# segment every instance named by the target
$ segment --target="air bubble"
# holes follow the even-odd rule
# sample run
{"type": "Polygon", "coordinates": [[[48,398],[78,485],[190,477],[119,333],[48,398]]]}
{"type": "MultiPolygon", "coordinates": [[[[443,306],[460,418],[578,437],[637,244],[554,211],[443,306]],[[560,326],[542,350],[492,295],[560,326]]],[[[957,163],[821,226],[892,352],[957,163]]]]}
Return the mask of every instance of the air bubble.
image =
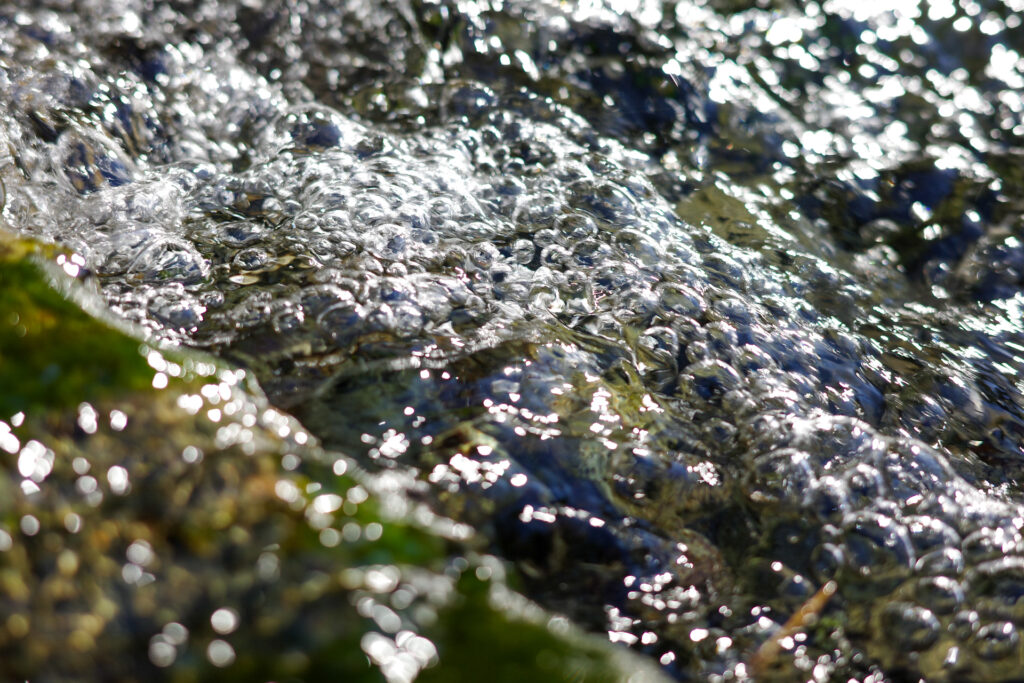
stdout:
{"type": "Polygon", "coordinates": [[[908,574],[916,558],[906,528],[891,518],[884,515],[867,512],[851,513],[844,522],[844,543],[848,567],[853,574],[872,582],[864,587],[883,594],[895,587],[896,583],[908,574]]]}
{"type": "Polygon", "coordinates": [[[756,503],[770,502],[775,503],[787,502],[798,506],[803,500],[815,477],[809,458],[805,453],[795,449],[782,449],[754,458],[751,467],[751,478],[748,486],[750,499],[756,503]]]}
{"type": "Polygon", "coordinates": [[[265,227],[257,221],[230,221],[224,223],[216,224],[211,231],[210,235],[216,243],[237,248],[245,248],[263,240],[267,231],[265,227]]]}
{"type": "Polygon", "coordinates": [[[299,105],[289,109],[273,121],[269,128],[267,144],[283,146],[301,151],[310,152],[338,146],[349,147],[359,140],[363,133],[362,128],[329,107],[321,105],[299,105]]]}
{"type": "Polygon", "coordinates": [[[915,572],[924,575],[937,575],[958,576],[963,572],[965,564],[962,553],[958,550],[953,548],[944,548],[924,554],[915,562],[915,572]]]}
{"type": "Polygon", "coordinates": [[[580,180],[567,186],[567,201],[571,207],[611,226],[620,227],[632,224],[637,220],[636,206],[626,190],[611,181],[602,181],[580,180]]]}
{"type": "Polygon", "coordinates": [[[1020,635],[1015,626],[1010,622],[997,622],[982,626],[975,635],[971,647],[980,659],[990,661],[996,661],[1019,655],[1020,651],[1020,635]]]}
{"type": "Polygon", "coordinates": [[[52,165],[69,190],[81,194],[92,193],[106,186],[115,187],[131,182],[136,172],[133,164],[114,141],[104,137],[100,134],[80,129],[71,129],[61,135],[53,152],[52,165]]]}
{"type": "Polygon", "coordinates": [[[881,620],[881,629],[878,633],[895,639],[899,647],[914,651],[918,651],[927,649],[937,642],[940,634],[940,623],[933,613],[925,608],[905,603],[893,603],[885,607],[881,620]]]}
{"type": "Polygon", "coordinates": [[[539,230],[552,228],[563,209],[561,201],[554,194],[525,195],[518,200],[512,217],[518,230],[522,233],[533,233],[539,230]]]}
{"type": "Polygon", "coordinates": [[[1024,620],[1024,557],[1010,556],[982,563],[968,570],[966,574],[966,580],[972,600],[972,606],[990,616],[997,616],[1013,620],[1024,620]]]}
{"type": "Polygon", "coordinates": [[[478,245],[471,250],[469,254],[470,263],[475,267],[481,270],[486,270],[492,267],[501,257],[496,247],[489,243],[484,243],[478,245]]]}
{"type": "Polygon", "coordinates": [[[249,248],[239,251],[232,260],[232,265],[237,271],[244,272],[258,271],[267,267],[270,262],[270,255],[267,251],[257,248],[249,248]]]}
{"type": "Polygon", "coordinates": [[[953,579],[943,576],[936,576],[914,580],[912,591],[915,600],[930,609],[935,613],[941,615],[952,614],[958,611],[964,600],[964,591],[958,582],[953,579]]]}

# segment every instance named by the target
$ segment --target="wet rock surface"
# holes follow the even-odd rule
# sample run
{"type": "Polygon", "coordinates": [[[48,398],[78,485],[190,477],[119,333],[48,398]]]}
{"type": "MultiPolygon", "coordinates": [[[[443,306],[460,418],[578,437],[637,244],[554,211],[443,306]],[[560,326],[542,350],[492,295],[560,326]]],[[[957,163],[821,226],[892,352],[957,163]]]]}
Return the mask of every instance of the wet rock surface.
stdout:
{"type": "Polygon", "coordinates": [[[137,3],[126,10],[95,3],[0,11],[0,152],[6,155],[4,220],[14,231],[71,248],[115,315],[141,326],[151,342],[198,348],[251,371],[273,404],[293,415],[328,449],[355,457],[370,479],[397,483],[395,495],[475,528],[489,549],[509,562],[527,595],[585,628],[629,644],[679,679],[840,680],[1009,680],[1019,675],[1024,543],[1021,533],[1022,361],[1020,217],[1022,112],[1019,10],[1013,2],[874,6],[837,2],[748,8],[722,3],[302,3],[137,3]]]}

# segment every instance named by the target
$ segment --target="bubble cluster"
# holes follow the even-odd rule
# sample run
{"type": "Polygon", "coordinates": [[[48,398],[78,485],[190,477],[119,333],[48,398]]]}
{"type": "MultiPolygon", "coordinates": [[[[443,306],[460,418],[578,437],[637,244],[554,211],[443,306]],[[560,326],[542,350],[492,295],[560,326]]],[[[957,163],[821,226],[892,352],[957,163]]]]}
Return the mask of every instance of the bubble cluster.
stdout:
{"type": "MultiPolygon", "coordinates": [[[[772,669],[817,679],[909,672],[923,678],[1005,680],[1020,658],[1022,388],[1020,206],[1021,72],[1015,3],[960,2],[876,12],[841,1],[761,10],[725,2],[566,6],[549,3],[385,3],[371,11],[340,1],[315,12],[283,1],[258,10],[245,3],[201,3],[191,18],[167,8],[134,7],[120,23],[99,8],[102,40],[76,35],[76,17],[56,10],[19,11],[0,24],[0,97],[11,106],[0,127],[7,149],[5,222],[75,250],[80,277],[95,277],[110,308],[157,340],[202,348],[251,369],[273,403],[293,413],[329,447],[355,456],[376,478],[409,477],[409,489],[442,514],[473,526],[520,574],[531,598],[652,657],[677,677],[756,677],[772,669]]],[[[356,611],[381,627],[358,646],[392,680],[410,680],[438,656],[393,607],[369,594],[403,591],[383,569],[356,611]]],[[[314,495],[304,514],[324,547],[379,540],[383,527],[333,523],[362,502],[354,490],[314,495]]],[[[216,425],[216,447],[255,448],[230,390],[211,384],[179,398],[176,406],[216,425]]],[[[126,464],[84,465],[73,486],[92,506],[142,485],[126,464]]],[[[9,431],[0,438],[30,490],[44,483],[56,461],[44,443],[15,443],[9,431]]],[[[231,667],[242,653],[230,643],[238,607],[219,605],[206,618],[216,634],[202,655],[215,667],[231,667]]],[[[135,586],[153,575],[137,541],[120,575],[135,586]]],[[[152,664],[171,666],[181,645],[164,633],[148,643],[152,664]]],[[[282,479],[272,487],[278,499],[299,509],[314,492],[282,479]]],[[[106,419],[91,408],[78,410],[77,428],[92,435],[106,419]]],[[[201,448],[181,445],[181,463],[208,463],[201,448]]],[[[269,577],[282,569],[269,550],[257,563],[269,577]]],[[[18,528],[35,536],[41,522],[26,510],[18,528]]],[[[154,365],[158,390],[174,374],[154,365]]],[[[115,422],[130,431],[138,421],[126,412],[115,422]]]]}

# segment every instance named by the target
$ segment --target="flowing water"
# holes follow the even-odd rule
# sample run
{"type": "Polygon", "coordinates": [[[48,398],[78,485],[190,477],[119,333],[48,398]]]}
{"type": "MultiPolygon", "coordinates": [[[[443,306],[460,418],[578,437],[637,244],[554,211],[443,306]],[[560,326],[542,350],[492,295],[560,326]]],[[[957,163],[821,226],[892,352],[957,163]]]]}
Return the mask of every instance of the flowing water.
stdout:
{"type": "Polygon", "coordinates": [[[764,2],[309,1],[172,2],[69,0],[0,8],[0,151],[9,230],[74,251],[73,274],[97,287],[109,310],[143,330],[149,343],[196,348],[250,371],[272,404],[294,416],[329,451],[352,455],[369,480],[389,481],[399,497],[476,529],[487,549],[506,561],[523,593],[546,609],[639,652],[678,680],[994,681],[1018,678],[1024,666],[1024,383],[1024,162],[1024,1],[764,2]]]}

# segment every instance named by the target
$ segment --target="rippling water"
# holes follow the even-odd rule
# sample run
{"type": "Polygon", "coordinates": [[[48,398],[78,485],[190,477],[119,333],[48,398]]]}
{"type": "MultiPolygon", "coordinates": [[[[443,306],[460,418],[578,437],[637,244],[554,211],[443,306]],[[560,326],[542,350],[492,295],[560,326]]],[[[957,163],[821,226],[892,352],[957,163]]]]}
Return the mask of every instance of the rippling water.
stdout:
{"type": "Polygon", "coordinates": [[[403,496],[476,528],[540,605],[648,656],[678,679],[996,681],[1019,677],[1024,656],[1024,557],[1023,236],[1024,2],[713,2],[246,2],[83,2],[0,9],[0,151],[7,197],[2,217],[13,231],[70,247],[112,311],[143,328],[151,341],[203,349],[252,371],[272,403],[295,416],[326,448],[351,455],[373,476],[402,481],[403,496]]]}

